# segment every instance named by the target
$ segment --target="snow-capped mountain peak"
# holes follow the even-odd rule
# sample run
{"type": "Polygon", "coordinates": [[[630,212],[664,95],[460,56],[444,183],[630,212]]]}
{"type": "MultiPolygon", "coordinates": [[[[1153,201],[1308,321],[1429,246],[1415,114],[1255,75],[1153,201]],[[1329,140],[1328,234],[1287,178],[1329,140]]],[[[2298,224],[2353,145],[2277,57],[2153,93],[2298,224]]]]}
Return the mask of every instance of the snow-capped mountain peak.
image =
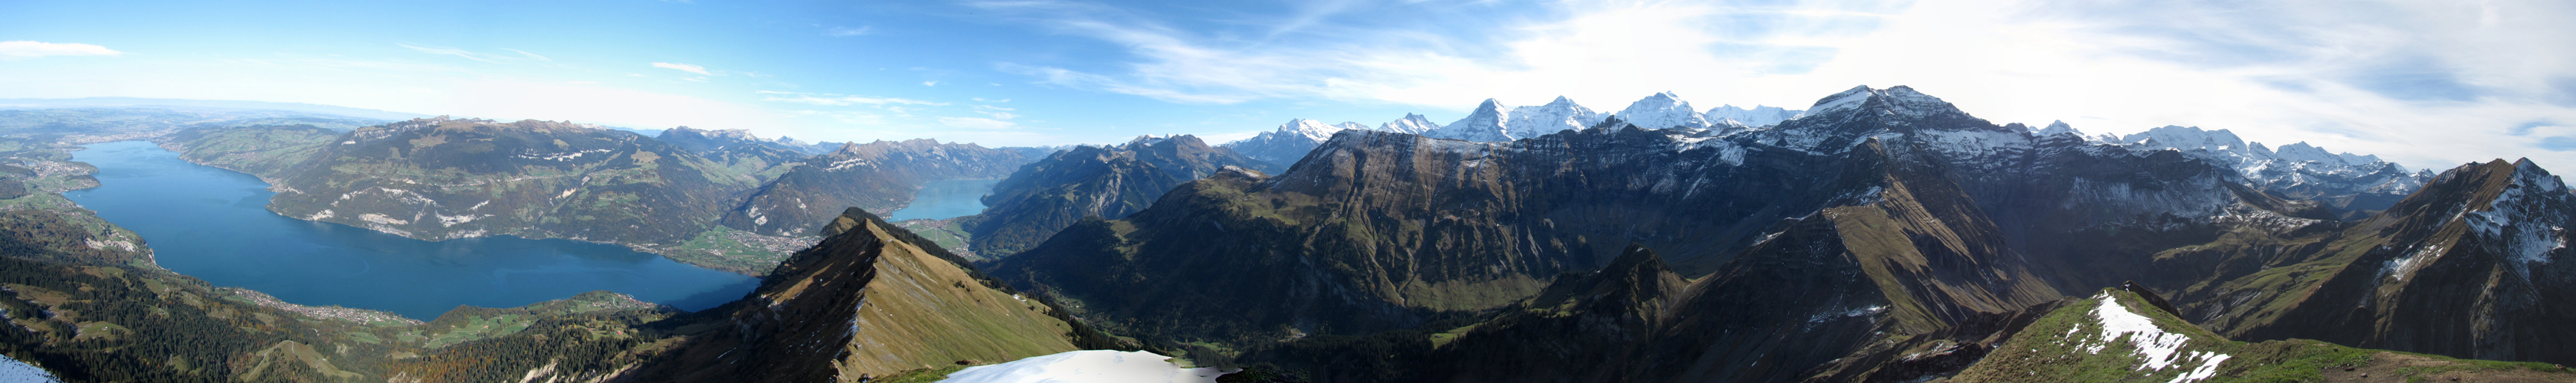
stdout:
{"type": "Polygon", "coordinates": [[[1281,164],[1293,163],[1322,142],[1328,141],[1334,134],[1346,130],[1380,130],[1407,133],[1417,133],[1439,127],[1416,114],[1408,114],[1406,118],[1387,123],[1373,129],[1355,122],[1345,122],[1337,124],[1326,124],[1312,119],[1293,119],[1268,132],[1262,132],[1251,138],[1227,143],[1220,145],[1255,159],[1281,164]]]}
{"type": "Polygon", "coordinates": [[[2062,121],[2053,121],[2052,123],[2043,128],[2036,131],[2036,134],[2043,136],[2054,136],[2064,134],[2071,134],[2081,137],[2082,133],[2068,124],[2062,121]]]}
{"type": "Polygon", "coordinates": [[[1538,136],[1568,130],[1581,129],[1600,122],[1606,115],[1581,106],[1566,97],[1561,96],[1544,105],[1506,108],[1498,100],[1488,99],[1466,118],[1424,133],[1424,136],[1475,141],[1507,141],[1538,136]]]}
{"type": "Polygon", "coordinates": [[[1756,127],[1774,125],[1787,120],[1796,118],[1804,114],[1805,110],[1793,110],[1777,107],[1757,105],[1749,109],[1728,105],[1723,105],[1711,109],[1705,112],[1705,117],[1714,125],[1731,123],[1748,127],[1756,127]]]}
{"type": "Polygon", "coordinates": [[[1690,104],[1671,92],[1658,92],[1633,103],[1625,109],[1615,114],[1619,119],[1643,128],[1654,129],[1665,129],[1679,127],[1695,129],[1706,129],[1713,126],[1703,113],[1692,108],[1690,104]]]}
{"type": "Polygon", "coordinates": [[[1812,116],[1857,110],[1873,107],[1882,112],[1898,115],[1919,117],[1959,111],[1952,105],[1936,97],[1921,93],[1907,86],[1895,86],[1884,89],[1873,89],[1863,85],[1821,99],[1807,111],[1806,115],[1812,116]]]}
{"type": "Polygon", "coordinates": [[[1820,99],[1808,109],[1809,114],[1822,114],[1841,110],[1858,109],[1872,96],[1879,94],[1880,92],[1865,85],[1861,85],[1854,88],[1825,97],[1820,99]]]}
{"type": "Polygon", "coordinates": [[[1421,134],[1439,128],[1438,124],[1432,122],[1422,115],[1408,113],[1405,117],[1380,125],[1377,130],[1413,134],[1421,134]]]}
{"type": "Polygon", "coordinates": [[[2333,152],[2302,142],[2272,148],[2258,142],[2246,142],[2226,129],[2206,130],[2197,127],[2165,126],[2139,133],[2121,136],[2104,135],[2100,138],[2106,143],[2141,150],[2171,149],[2235,170],[2257,185],[2296,198],[2343,195],[2354,195],[2360,198],[2342,200],[2336,208],[2351,210],[2373,210],[2390,204],[2421,187],[2433,175],[2426,171],[2410,172],[2402,166],[2372,156],[2333,152]]]}
{"type": "Polygon", "coordinates": [[[1299,135],[1319,142],[1330,138],[1332,134],[1346,128],[1340,126],[1328,125],[1315,120],[1305,119],[1294,119],[1279,126],[1275,132],[1299,135]]]}

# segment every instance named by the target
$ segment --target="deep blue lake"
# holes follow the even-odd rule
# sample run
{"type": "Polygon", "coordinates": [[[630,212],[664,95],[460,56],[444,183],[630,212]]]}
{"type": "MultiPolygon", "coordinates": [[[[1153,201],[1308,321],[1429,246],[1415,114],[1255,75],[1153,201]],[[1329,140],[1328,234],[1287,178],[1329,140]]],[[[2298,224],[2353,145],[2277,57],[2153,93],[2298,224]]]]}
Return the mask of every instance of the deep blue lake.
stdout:
{"type": "Polygon", "coordinates": [[[263,207],[273,194],[266,183],[251,175],[182,161],[176,154],[140,140],[88,145],[88,149],[74,152],[74,160],[98,166],[100,187],[69,192],[64,195],[111,222],[141,234],[163,267],[218,285],[250,288],[298,305],[333,305],[386,311],[426,321],[458,306],[513,307],[605,289],[688,310],[701,310],[741,298],[759,282],[753,277],[691,266],[619,246],[557,239],[526,239],[506,236],[438,241],[422,241],[339,224],[300,220],[276,215],[263,207]]]}
{"type": "Polygon", "coordinates": [[[991,192],[1000,179],[962,179],[927,182],[911,203],[904,208],[891,213],[888,218],[889,222],[917,219],[938,220],[977,214],[986,207],[979,199],[991,192]]]}

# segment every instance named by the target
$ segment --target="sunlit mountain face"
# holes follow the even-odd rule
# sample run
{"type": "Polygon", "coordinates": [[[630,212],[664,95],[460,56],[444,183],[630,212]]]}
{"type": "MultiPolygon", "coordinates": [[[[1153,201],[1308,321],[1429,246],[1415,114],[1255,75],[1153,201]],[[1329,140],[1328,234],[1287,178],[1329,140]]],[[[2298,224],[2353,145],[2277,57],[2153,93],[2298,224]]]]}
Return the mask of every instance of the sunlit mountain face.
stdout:
{"type": "Polygon", "coordinates": [[[2576,5],[2546,1],[2304,3],[1347,1],[1212,3],[1065,0],[866,3],[665,1],[417,3],[0,2],[0,126],[0,382],[124,382],[1623,382],[2564,381],[2575,379],[2576,260],[2565,227],[2576,224],[2576,196],[2551,169],[2576,161],[2576,5]]]}

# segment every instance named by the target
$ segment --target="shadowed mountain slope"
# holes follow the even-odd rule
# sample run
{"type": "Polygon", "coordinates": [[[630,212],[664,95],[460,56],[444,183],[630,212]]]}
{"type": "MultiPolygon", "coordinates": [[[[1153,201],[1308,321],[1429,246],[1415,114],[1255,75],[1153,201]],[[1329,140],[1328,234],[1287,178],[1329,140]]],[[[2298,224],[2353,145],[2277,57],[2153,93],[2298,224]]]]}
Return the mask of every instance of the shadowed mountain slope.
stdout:
{"type": "Polygon", "coordinates": [[[1194,136],[1143,137],[1124,144],[1112,146],[1081,146],[1056,153],[1023,167],[995,185],[994,192],[982,199],[988,207],[982,214],[963,218],[957,223],[970,235],[970,249],[990,257],[1006,256],[1035,245],[1085,217],[1122,218],[1146,208],[1176,186],[1214,174],[1229,166],[1267,172],[1271,165],[1243,156],[1227,148],[1211,147],[1194,136]]]}
{"type": "Polygon", "coordinates": [[[1017,152],[991,149],[972,144],[945,144],[926,139],[900,141],[878,141],[865,144],[848,144],[828,154],[812,157],[757,190],[724,213],[721,223],[734,229],[775,236],[805,236],[846,208],[856,207],[883,214],[906,205],[926,182],[939,180],[997,178],[1028,161],[1017,152]]]}

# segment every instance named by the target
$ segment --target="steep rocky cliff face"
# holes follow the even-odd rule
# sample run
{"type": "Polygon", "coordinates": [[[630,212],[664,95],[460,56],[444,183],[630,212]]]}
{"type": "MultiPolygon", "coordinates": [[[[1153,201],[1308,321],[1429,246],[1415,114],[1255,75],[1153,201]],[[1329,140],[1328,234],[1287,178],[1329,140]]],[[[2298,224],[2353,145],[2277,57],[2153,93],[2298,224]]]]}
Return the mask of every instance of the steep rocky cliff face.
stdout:
{"type": "Polygon", "coordinates": [[[994,362],[1075,350],[1105,339],[1053,314],[1053,307],[980,277],[958,258],[863,211],[851,208],[824,228],[832,236],[786,262],[745,299],[704,312],[718,317],[683,329],[700,329],[651,364],[626,377],[635,381],[780,382],[858,381],[906,370],[946,365],[959,360],[994,362]]]}
{"type": "Polygon", "coordinates": [[[416,238],[433,240],[503,234],[535,238],[558,238],[617,243],[646,248],[686,239],[702,231],[726,206],[760,181],[754,177],[739,173],[674,146],[636,134],[565,123],[528,120],[510,123],[441,117],[357,129],[320,148],[310,159],[276,174],[277,194],[269,208],[285,216],[346,224],[416,238]]]}
{"type": "Polygon", "coordinates": [[[940,143],[934,140],[919,139],[902,141],[878,141],[865,144],[848,144],[829,154],[812,157],[765,185],[724,213],[721,223],[734,229],[775,236],[805,236],[845,208],[856,207],[885,214],[899,208],[910,201],[924,183],[935,180],[998,178],[1030,160],[1016,152],[991,149],[972,144],[940,143]]]}
{"type": "Polygon", "coordinates": [[[1032,247],[1085,217],[1122,218],[1146,208],[1176,186],[1214,174],[1228,166],[1267,172],[1270,164],[1244,156],[1229,149],[1209,146],[1194,136],[1183,135],[1167,137],[1144,137],[1116,146],[1084,146],[1062,151],[1022,167],[995,185],[994,193],[982,199],[988,207],[982,214],[961,219],[958,223],[970,236],[970,248],[989,257],[1002,257],[1032,247]]]}
{"type": "MultiPolygon", "coordinates": [[[[1771,233],[1712,273],[1674,291],[1662,304],[1613,306],[1580,314],[1637,320],[1583,320],[1580,326],[1548,325],[1555,314],[1538,311],[1509,312],[1463,335],[1443,351],[1443,360],[1455,363],[1429,376],[1477,375],[1504,381],[1560,381],[1568,377],[1597,381],[1786,381],[1809,376],[1818,365],[1868,356],[1871,346],[1900,340],[1887,334],[1934,334],[1991,321],[1995,317],[2061,296],[2013,252],[1974,204],[1931,164],[1904,162],[1875,140],[1857,146],[1835,177],[1839,187],[1873,191],[1830,202],[1839,206],[1778,223],[1771,233]],[[1558,367],[1536,367],[1515,363],[1490,363],[1474,355],[1518,352],[1537,346],[1602,337],[1605,327],[1635,338],[1632,342],[1595,342],[1579,353],[1616,355],[1594,362],[1558,367]],[[1545,331],[1552,326],[1580,331],[1545,331]],[[1531,368],[1565,369],[1571,371],[1535,371],[1531,368]]],[[[1522,305],[1537,309],[1552,298],[1544,294],[1522,305]]],[[[1614,267],[1579,281],[1630,272],[1614,267]]],[[[1598,300],[1621,294],[1597,294],[1598,300]]]]}
{"type": "Polygon", "coordinates": [[[2307,338],[2358,346],[2471,358],[2576,363],[2576,350],[2565,347],[2576,335],[2560,325],[2576,318],[2576,267],[2571,264],[2563,228],[2576,219],[2576,201],[2560,179],[2528,161],[2497,162],[2469,164],[2439,174],[2416,193],[2382,213],[2339,232],[2296,240],[2265,261],[2263,270],[2220,279],[2180,296],[2190,317],[2231,336],[2254,339],[2307,338]]]}

